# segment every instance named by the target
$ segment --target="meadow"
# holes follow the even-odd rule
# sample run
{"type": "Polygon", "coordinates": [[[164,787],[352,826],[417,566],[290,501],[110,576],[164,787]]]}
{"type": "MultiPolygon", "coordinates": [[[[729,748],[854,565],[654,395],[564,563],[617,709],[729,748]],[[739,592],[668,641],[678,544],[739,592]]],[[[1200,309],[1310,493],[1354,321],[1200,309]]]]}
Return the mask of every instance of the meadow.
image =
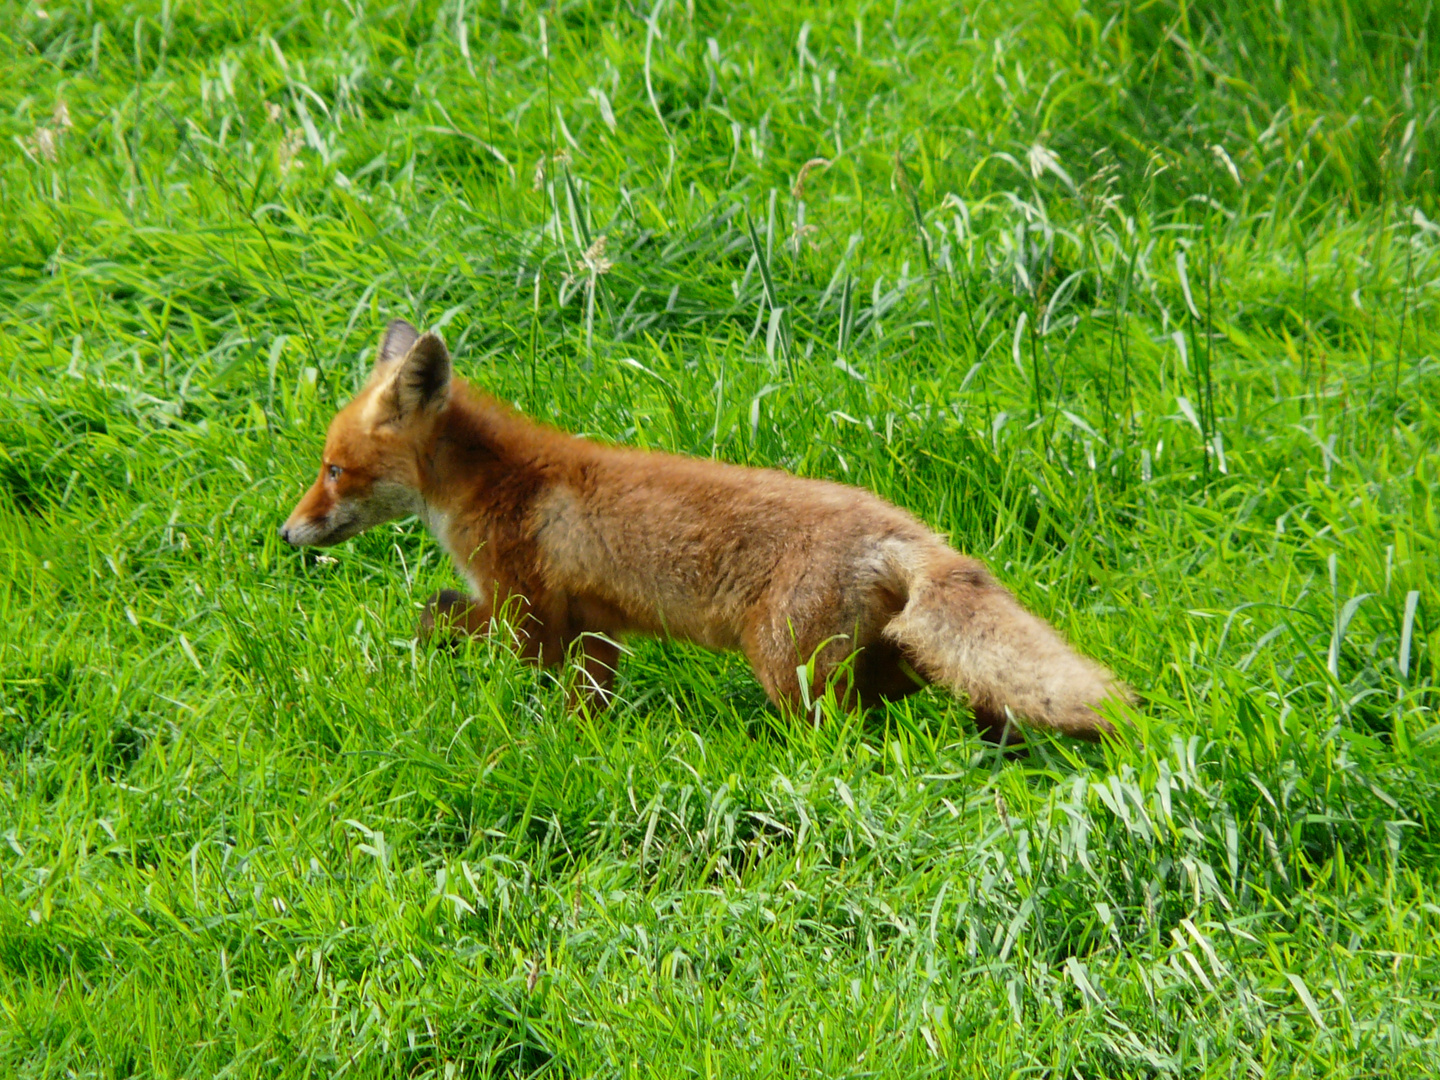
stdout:
{"type": "Polygon", "coordinates": [[[16,0],[0,7],[0,928],[0,1075],[38,1077],[1391,1077],[1440,1075],[1440,317],[1440,14],[1417,0],[782,3],[669,2],[16,0]],[[823,699],[803,722],[771,710],[743,659],[670,642],[630,641],[610,713],[576,720],[555,677],[518,662],[503,634],[451,656],[413,643],[419,605],[455,573],[416,520],[398,521],[327,552],[289,550],[275,530],[316,473],[326,420],[364,379],[381,327],[397,315],[444,334],[462,374],[538,419],[598,438],[858,483],[919,514],[1145,695],[1125,740],[1099,748],[1038,735],[1013,759],[978,740],[964,704],[934,690],[863,716],[823,699]]]}

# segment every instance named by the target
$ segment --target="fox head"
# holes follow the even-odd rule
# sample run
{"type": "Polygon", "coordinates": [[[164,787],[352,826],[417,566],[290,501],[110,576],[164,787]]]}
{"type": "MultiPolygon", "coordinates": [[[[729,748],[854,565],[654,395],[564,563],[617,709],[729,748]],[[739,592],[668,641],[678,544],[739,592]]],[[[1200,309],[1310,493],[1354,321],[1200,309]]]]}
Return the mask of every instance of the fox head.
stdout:
{"type": "Polygon", "coordinates": [[[421,494],[421,455],[433,441],[436,422],[448,403],[452,371],[451,361],[443,341],[433,333],[420,334],[408,322],[396,319],[389,324],[379,344],[375,366],[363,390],[336,414],[329,426],[318,477],[279,530],[281,538],[293,546],[328,546],[337,544],[376,525],[424,510],[421,494]]]}

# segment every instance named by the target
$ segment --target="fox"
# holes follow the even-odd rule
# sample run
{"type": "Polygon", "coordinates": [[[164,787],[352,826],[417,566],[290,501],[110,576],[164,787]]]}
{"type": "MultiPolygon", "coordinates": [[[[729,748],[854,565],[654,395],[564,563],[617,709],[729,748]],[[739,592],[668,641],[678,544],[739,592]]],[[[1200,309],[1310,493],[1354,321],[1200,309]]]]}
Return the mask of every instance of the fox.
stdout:
{"type": "Polygon", "coordinates": [[[804,716],[829,685],[842,703],[867,709],[936,683],[967,702],[980,736],[1002,744],[1024,742],[1014,722],[1093,742],[1115,733],[1115,704],[1134,704],[1133,692],[1102,665],[1077,653],[1049,623],[1029,611],[976,559],[963,554],[910,513],[857,486],[580,438],[530,419],[458,376],[442,338],[396,318],[382,331],[369,379],[329,423],[318,475],[278,532],[293,547],[336,545],[385,522],[415,514],[448,554],[468,591],[442,590],[427,600],[417,628],[421,641],[488,634],[504,612],[524,658],[549,669],[571,661],[580,686],[573,707],[603,709],[612,699],[622,640],[633,633],[683,639],[715,650],[742,650],[770,701],[783,712],[804,716]]]}

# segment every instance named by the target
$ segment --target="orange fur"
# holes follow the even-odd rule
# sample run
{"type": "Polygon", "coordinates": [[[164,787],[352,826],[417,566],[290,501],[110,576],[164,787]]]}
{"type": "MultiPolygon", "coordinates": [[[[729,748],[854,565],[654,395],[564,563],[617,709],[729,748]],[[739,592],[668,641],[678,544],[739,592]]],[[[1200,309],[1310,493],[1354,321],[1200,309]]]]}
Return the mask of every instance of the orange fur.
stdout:
{"type": "Polygon", "coordinates": [[[907,694],[931,680],[967,697],[983,733],[1005,738],[1011,717],[1091,740],[1113,729],[1096,708],[1129,694],[1106,670],[1074,653],[1047,623],[1026,611],[979,563],[956,552],[915,518],[863,489],[766,470],[598,444],[537,425],[454,377],[444,344],[397,319],[385,332],[370,381],[330,424],[320,475],[280,530],[293,545],[335,544],[381,521],[418,513],[449,553],[472,594],[441,593],[427,604],[420,631],[486,632],[497,601],[514,607],[526,655],[548,666],[577,653],[589,697],[603,704],[611,692],[620,636],[634,632],[668,635],[746,654],[769,697],[780,707],[798,707],[836,676],[843,697],[866,705],[907,694]]]}

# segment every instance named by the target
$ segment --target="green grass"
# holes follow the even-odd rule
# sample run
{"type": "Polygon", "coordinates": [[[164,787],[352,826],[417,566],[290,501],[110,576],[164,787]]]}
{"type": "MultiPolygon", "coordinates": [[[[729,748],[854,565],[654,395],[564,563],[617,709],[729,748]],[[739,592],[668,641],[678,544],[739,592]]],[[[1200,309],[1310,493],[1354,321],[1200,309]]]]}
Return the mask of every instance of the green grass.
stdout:
{"type": "Polygon", "coordinates": [[[1439,14],[1420,2],[775,5],[168,3],[0,5],[0,856],[0,1072],[7,1076],[1425,1076],[1440,1072],[1440,697],[1440,369],[1439,14]],[[320,557],[281,546],[274,530],[314,474],[325,421],[365,372],[379,328],[397,314],[443,331],[464,374],[533,414],[579,433],[867,485],[943,530],[1149,699],[1128,746],[1098,749],[1038,738],[1026,759],[1004,761],[974,738],[964,706],[936,692],[863,718],[825,707],[817,728],[772,713],[741,658],[638,640],[622,663],[619,705],[594,724],[565,717],[562,689],[493,641],[453,659],[411,645],[418,604],[453,572],[415,521],[385,527],[320,557]],[[581,254],[603,235],[610,269],[592,276],[581,254]]]}

